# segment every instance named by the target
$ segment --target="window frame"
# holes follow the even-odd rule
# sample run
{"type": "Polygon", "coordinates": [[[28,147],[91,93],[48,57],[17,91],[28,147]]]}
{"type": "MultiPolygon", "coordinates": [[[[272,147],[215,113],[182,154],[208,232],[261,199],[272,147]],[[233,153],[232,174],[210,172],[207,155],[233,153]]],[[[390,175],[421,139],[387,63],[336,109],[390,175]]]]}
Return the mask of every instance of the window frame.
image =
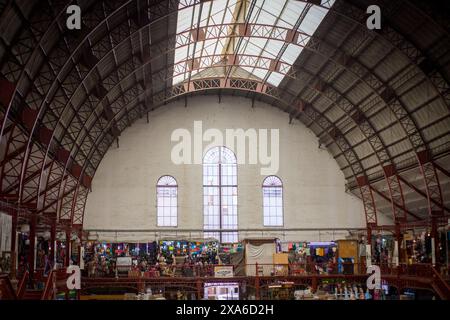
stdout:
{"type": "MultiPolygon", "coordinates": [[[[268,228],[272,227],[273,228],[283,228],[284,226],[284,185],[283,181],[279,176],[275,175],[271,175],[265,177],[262,182],[261,188],[262,196],[262,216],[263,220],[262,223],[263,227],[268,228]],[[265,202],[265,198],[264,192],[265,188],[280,188],[281,190],[281,224],[265,224],[266,216],[265,211],[266,207],[265,202]],[[280,185],[271,185],[265,184],[266,182],[269,178],[275,178],[279,181],[280,185]]],[[[270,220],[271,215],[269,215],[268,218],[270,220]]],[[[279,217],[277,216],[273,216],[277,219],[279,217]]],[[[275,206],[275,208],[280,208],[277,206],[275,206]]],[[[267,196],[268,199],[271,196],[267,196]]]]}
{"type": "MultiPolygon", "coordinates": [[[[238,228],[239,224],[238,217],[238,164],[236,154],[229,148],[225,146],[213,146],[204,153],[202,165],[202,177],[203,199],[203,230],[205,230],[205,215],[207,206],[205,204],[206,188],[213,188],[219,191],[217,195],[219,200],[218,207],[219,224],[217,230],[208,228],[207,230],[211,230],[213,231],[204,232],[204,237],[207,234],[218,234],[218,241],[222,243],[237,243],[239,240],[239,235],[238,228]],[[232,190],[235,188],[236,192],[235,196],[236,200],[235,204],[233,203],[227,207],[235,208],[236,216],[236,227],[229,230],[237,230],[235,231],[227,231],[224,227],[224,221],[222,198],[226,196],[234,197],[234,195],[224,195],[224,189],[229,188],[232,190]],[[205,175],[205,170],[206,166],[214,166],[217,171],[217,184],[209,185],[205,184],[205,177],[209,176],[214,177],[214,174],[209,174],[205,175]],[[229,165],[235,173],[226,177],[231,177],[231,179],[235,181],[235,184],[224,183],[224,177],[222,171],[222,165],[229,165]],[[219,156],[217,162],[206,162],[207,155],[217,149],[218,149],[219,156]],[[236,242],[224,242],[222,238],[232,236],[226,234],[229,233],[231,234],[236,233],[236,242]],[[232,156],[231,162],[222,162],[223,151],[226,150],[227,154],[232,156]]],[[[213,191],[211,194],[216,195],[213,191]]],[[[232,215],[229,219],[233,219],[232,215]]],[[[216,170],[210,170],[214,172],[216,170]]],[[[227,181],[230,178],[226,178],[227,181]]]]}
{"type": "MultiPolygon", "coordinates": [[[[179,217],[178,211],[179,207],[178,202],[178,183],[176,179],[171,175],[166,175],[168,174],[160,176],[157,180],[156,185],[155,195],[156,197],[156,227],[161,228],[165,227],[166,228],[177,228],[178,226],[178,215],[179,217]],[[159,208],[161,207],[159,204],[159,196],[158,194],[159,188],[174,188],[176,191],[176,197],[175,195],[176,202],[176,206],[168,206],[168,208],[175,208],[175,221],[176,221],[175,225],[159,225],[159,208]],[[161,180],[167,177],[173,179],[175,185],[168,185],[160,184],[161,180]]],[[[169,215],[168,218],[170,219],[173,217],[169,215]]],[[[166,218],[162,215],[162,219],[166,218]]]]}

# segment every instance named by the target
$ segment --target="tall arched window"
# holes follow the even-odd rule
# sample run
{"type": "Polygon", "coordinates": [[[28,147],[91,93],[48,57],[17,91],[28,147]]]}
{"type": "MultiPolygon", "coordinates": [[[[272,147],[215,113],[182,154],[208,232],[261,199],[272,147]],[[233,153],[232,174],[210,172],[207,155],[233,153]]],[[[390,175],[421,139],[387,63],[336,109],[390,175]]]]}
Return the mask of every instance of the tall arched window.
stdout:
{"type": "Polygon", "coordinates": [[[213,230],[204,233],[205,237],[213,237],[224,243],[233,243],[238,241],[238,235],[237,231],[229,232],[225,230],[236,230],[238,226],[237,219],[237,162],[236,157],[230,149],[221,146],[219,147],[214,147],[207,151],[203,160],[203,182],[204,204],[204,230],[213,230]]]}
{"type": "Polygon", "coordinates": [[[172,227],[177,226],[177,188],[178,188],[176,180],[171,176],[166,175],[159,178],[157,185],[157,226],[167,226],[172,227]]]}
{"type": "Polygon", "coordinates": [[[263,212],[264,226],[283,226],[283,188],[281,179],[276,176],[269,176],[264,179],[262,187],[263,195],[263,212]]]}

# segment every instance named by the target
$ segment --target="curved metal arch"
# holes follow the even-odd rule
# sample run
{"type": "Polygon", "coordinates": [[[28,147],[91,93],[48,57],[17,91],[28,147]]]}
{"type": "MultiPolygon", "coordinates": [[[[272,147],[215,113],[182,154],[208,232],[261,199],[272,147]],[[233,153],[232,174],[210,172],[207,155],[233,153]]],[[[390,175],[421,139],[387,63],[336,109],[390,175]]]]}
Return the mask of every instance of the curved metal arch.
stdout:
{"type": "MultiPolygon", "coordinates": [[[[335,136],[334,133],[338,133],[339,129],[327,118],[313,108],[313,107],[305,109],[307,110],[311,109],[312,113],[308,117],[313,120],[318,119],[324,121],[317,121],[322,123],[323,128],[331,128],[331,132],[326,132],[336,141],[336,145],[345,153],[344,157],[346,158],[347,162],[351,164],[355,178],[361,177],[365,177],[362,165],[360,162],[358,157],[347,140],[343,135],[339,135],[335,136]],[[349,160],[351,158],[356,159],[358,163],[349,160]]],[[[366,212],[366,219],[368,224],[373,225],[377,225],[376,208],[370,188],[365,188],[365,186],[361,186],[361,193],[363,196],[363,201],[370,202],[367,206],[372,208],[371,212],[366,212]],[[368,199],[365,195],[367,194],[371,195],[368,199]]],[[[175,96],[168,97],[167,101],[161,101],[162,104],[175,98],[187,94],[194,92],[192,91],[185,91],[179,93],[175,96]]],[[[99,141],[107,136],[107,131],[102,131],[102,137],[98,137],[99,141]]],[[[209,89],[192,87],[189,89],[196,89],[201,92],[209,89]]],[[[89,157],[95,149],[92,148],[89,157]]],[[[83,166],[83,170],[85,170],[86,166],[83,166]]],[[[230,89],[239,89],[233,87],[230,89]]],[[[217,88],[208,88],[212,90],[217,88]]],[[[108,123],[111,124],[112,120],[108,123]]]]}
{"type": "MultiPolygon", "coordinates": [[[[144,66],[145,65],[141,65],[137,68],[143,68],[144,66]]],[[[109,74],[113,73],[113,70],[111,70],[109,74]]],[[[145,63],[149,63],[152,61],[148,61],[145,63]]],[[[113,50],[112,48],[111,52],[113,50]]],[[[136,72],[136,71],[137,70],[133,71],[136,72]]],[[[154,58],[156,58],[155,56],[154,58]]],[[[122,78],[121,80],[123,80],[122,78]]],[[[99,62],[100,64],[100,61],[99,62]]]]}
{"type": "MultiPolygon", "coordinates": [[[[387,147],[375,129],[371,121],[367,118],[362,110],[348,100],[347,95],[334,87],[332,83],[327,82],[318,75],[309,74],[321,81],[320,89],[316,86],[311,88],[327,99],[333,103],[331,104],[341,109],[344,113],[344,117],[349,118],[356,126],[368,142],[378,159],[378,161],[383,170],[385,179],[389,187],[389,192],[393,217],[395,221],[406,221],[406,210],[399,210],[398,203],[400,207],[405,208],[403,193],[398,177],[389,171],[389,175],[384,169],[386,162],[391,169],[395,170],[395,163],[387,147]]],[[[303,71],[309,73],[306,69],[302,68],[303,71]]]]}
{"type": "MultiPolygon", "coordinates": [[[[134,4],[136,2],[133,0],[129,0],[123,4],[108,16],[104,19],[85,35],[74,50],[72,50],[70,55],[65,62],[71,61],[76,61],[74,59],[75,54],[83,47],[90,36],[93,36],[93,32],[96,30],[103,30],[100,28],[107,24],[108,17],[116,15],[122,17],[119,13],[123,10],[127,10],[126,19],[127,20],[133,16],[133,14],[137,14],[136,10],[132,11],[132,15],[129,15],[128,5],[134,4]]],[[[184,1],[176,1],[170,0],[174,3],[170,6],[164,6],[164,10],[169,10],[161,17],[152,20],[150,24],[155,23],[162,19],[187,8],[192,7],[198,4],[211,1],[213,0],[185,0],[185,6],[181,8],[178,6],[184,2],[184,1]]],[[[159,2],[148,5],[148,3],[144,1],[144,8],[148,9],[154,7],[158,7],[163,1],[159,1],[159,2]]],[[[313,4],[316,6],[324,8],[328,10],[330,4],[327,0],[324,4],[313,4]]],[[[57,79],[59,79],[60,74],[54,79],[51,87],[52,89],[57,79]]],[[[105,34],[99,37],[94,37],[98,39],[106,37],[109,34],[105,34]]],[[[115,26],[120,25],[125,21],[121,20],[115,26]]],[[[2,132],[3,128],[0,132],[0,141],[1,143],[2,132]]],[[[66,64],[60,70],[60,72],[66,68],[66,64]]],[[[310,1],[305,0],[298,0],[307,3],[310,1]]],[[[73,63],[72,69],[76,64],[76,62],[73,63]]],[[[105,28],[108,32],[110,31],[109,28],[105,28]]],[[[48,100],[48,95],[44,100],[48,100]]],[[[42,108],[42,104],[39,109],[40,111],[42,108]]],[[[49,90],[50,93],[53,90],[49,90]]],[[[8,107],[8,113],[10,108],[8,107]]]]}
{"type": "Polygon", "coordinates": [[[45,162],[45,161],[44,160],[44,162],[45,162]]]}
{"type": "MultiPolygon", "coordinates": [[[[172,79],[176,76],[186,73],[188,71],[200,71],[218,67],[231,67],[235,66],[246,67],[251,67],[262,70],[272,71],[283,75],[289,78],[295,79],[295,71],[291,69],[295,66],[283,61],[278,61],[271,58],[248,54],[238,54],[230,56],[226,54],[214,54],[212,55],[204,55],[198,59],[186,59],[178,62],[168,67],[169,70],[173,65],[174,71],[174,75],[165,79],[168,80],[172,79]],[[206,59],[209,63],[205,63],[202,61],[197,61],[206,59]]],[[[194,80],[196,75],[192,76],[194,80]]]]}
{"type": "MultiPolygon", "coordinates": [[[[405,131],[407,137],[409,138],[414,149],[418,153],[421,147],[428,149],[428,147],[424,140],[418,127],[413,119],[409,114],[406,108],[400,100],[394,95],[394,101],[385,101],[388,107],[391,107],[391,109],[395,115],[397,121],[405,131]],[[419,141],[421,142],[419,146],[416,145],[419,141]]],[[[435,195],[439,198],[435,201],[439,201],[440,195],[439,184],[437,176],[432,173],[436,170],[426,169],[422,170],[428,174],[423,174],[423,177],[427,186],[430,185],[435,191],[431,190],[428,194],[435,195]]],[[[389,173],[390,188],[395,187],[399,191],[401,187],[400,181],[392,175],[392,168],[388,168],[389,173]]],[[[401,193],[395,194],[395,198],[402,199],[401,193]]],[[[406,57],[412,62],[411,57],[403,52],[406,57]]],[[[432,203],[431,198],[428,198],[429,204],[432,203]]],[[[380,78],[379,81],[388,87],[380,78]]],[[[421,165],[419,157],[417,157],[419,165],[421,165]]],[[[423,81],[429,80],[426,76],[423,81]]],[[[377,77],[374,73],[371,77],[377,77]]],[[[396,48],[391,42],[391,46],[396,48]]],[[[432,212],[431,208],[428,212],[432,212]]],[[[394,191],[393,193],[398,193],[394,191]]],[[[426,102],[430,103],[431,101],[426,102]]],[[[441,199],[440,203],[442,203],[441,199]]]]}
{"type": "MultiPolygon", "coordinates": [[[[425,152],[419,149],[421,147],[414,144],[415,140],[410,139],[416,154],[416,158],[420,167],[425,186],[427,196],[429,217],[442,214],[443,202],[442,193],[439,181],[434,164],[430,156],[428,146],[422,138],[422,143],[426,150],[425,152]]],[[[400,34],[390,27],[388,31],[385,27],[381,35],[385,35],[384,39],[391,45],[399,49],[409,60],[413,65],[417,65],[421,58],[423,59],[424,55],[422,51],[408,41],[404,35],[400,34]]],[[[447,81],[440,76],[436,79],[432,79],[422,70],[417,66],[421,74],[433,84],[437,93],[450,111],[450,88],[447,81]]],[[[397,119],[401,122],[397,114],[405,111],[397,109],[394,113],[397,119]]],[[[400,123],[409,138],[407,127],[404,123],[400,123]]],[[[342,10],[346,9],[343,5],[342,10]]],[[[410,119],[414,124],[417,128],[416,124],[410,119]]],[[[352,10],[346,10],[350,12],[352,10]]]]}
{"type": "MultiPolygon", "coordinates": [[[[412,65],[418,65],[420,58],[424,59],[425,54],[416,46],[409,41],[405,35],[401,34],[388,25],[386,28],[386,24],[375,36],[380,37],[385,43],[398,49],[409,60],[412,65]]],[[[337,1],[333,7],[333,9],[343,15],[348,15],[360,25],[363,25],[357,21],[365,20],[365,12],[360,8],[354,5],[354,3],[344,3],[337,1]],[[359,11],[359,15],[354,11],[359,11]]],[[[417,67],[420,73],[433,84],[437,93],[438,93],[446,106],[450,109],[450,100],[442,95],[443,93],[448,95],[450,97],[448,82],[444,80],[447,85],[445,88],[439,88],[439,85],[424,72],[421,68],[417,67]]]]}
{"type": "MultiPolygon", "coordinates": [[[[35,130],[38,123],[39,113],[40,115],[44,108],[43,109],[42,104],[38,112],[39,112],[37,117],[31,130],[31,134],[29,135],[28,148],[32,144],[31,140],[33,133],[35,130]]],[[[8,113],[10,112],[12,104],[13,103],[15,94],[18,87],[17,85],[14,89],[14,93],[12,98],[7,108],[6,116],[4,121],[5,121],[6,121],[8,113]]],[[[81,44],[85,42],[89,35],[91,35],[92,31],[99,27],[100,26],[96,26],[89,34],[88,36],[84,37],[82,42],[78,45],[77,50],[73,51],[70,58],[66,61],[71,61],[72,58],[75,51],[77,51],[81,46],[81,44]]],[[[55,77],[52,86],[54,85],[64,67],[62,67],[59,71],[58,75],[55,77]]],[[[0,130],[0,143],[3,136],[3,131],[5,123],[6,122],[4,122],[2,128],[0,130]]],[[[51,145],[50,141],[43,163],[44,165],[45,163],[48,155],[48,151],[51,145]]],[[[21,174],[20,183],[19,189],[20,188],[22,187],[22,182],[25,174],[21,174]]],[[[25,68],[24,66],[21,73],[22,78],[25,73],[25,68]]],[[[127,6],[123,5],[114,12],[116,12],[121,9],[127,6]]],[[[128,1],[127,5],[134,2],[133,1],[128,1]]],[[[106,24],[107,20],[108,19],[106,19],[102,21],[106,24]]],[[[47,94],[47,99],[49,93],[52,91],[50,89],[47,94]]],[[[25,170],[23,169],[22,168],[21,172],[25,172],[26,168],[25,166],[25,170]]],[[[194,5],[196,4],[195,0],[193,5],[191,2],[190,6],[194,5]]],[[[25,162],[24,160],[23,163],[28,163],[28,158],[25,162]]],[[[39,40],[45,39],[45,37],[43,37],[39,40]]],[[[47,100],[43,99],[43,103],[47,100]]],[[[30,55],[30,60],[33,55],[30,55]]],[[[37,46],[35,50],[39,47],[41,46],[37,46]]],[[[34,73],[38,75],[38,72],[34,73]]],[[[25,66],[29,63],[27,61],[27,63],[25,66]]],[[[53,139],[53,135],[52,133],[52,137],[53,139]]],[[[156,20],[153,21],[157,21],[157,18],[156,20]]],[[[21,193],[20,190],[19,193],[21,193]]]]}
{"type": "MultiPolygon", "coordinates": [[[[92,30],[83,40],[82,42],[83,42],[87,39],[90,34],[91,32],[92,34],[92,30]]],[[[121,7],[122,9],[125,5],[121,7]]],[[[116,24],[118,25],[121,23],[116,24]]],[[[121,8],[117,9],[118,10],[121,8]]],[[[95,27],[94,30],[96,29],[95,27]]],[[[77,49],[79,48],[78,46],[77,49]]]]}

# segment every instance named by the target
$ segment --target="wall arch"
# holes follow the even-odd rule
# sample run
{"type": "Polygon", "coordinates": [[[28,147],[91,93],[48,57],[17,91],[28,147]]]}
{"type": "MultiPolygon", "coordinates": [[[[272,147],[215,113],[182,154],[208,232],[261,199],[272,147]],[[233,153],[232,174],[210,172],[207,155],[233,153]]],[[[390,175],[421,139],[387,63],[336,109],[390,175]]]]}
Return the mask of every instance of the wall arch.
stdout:
{"type": "MultiPolygon", "coordinates": [[[[201,120],[203,132],[212,127],[224,132],[228,129],[278,129],[280,138],[280,155],[278,176],[283,178],[284,227],[277,231],[266,231],[263,235],[295,240],[340,237],[323,232],[319,237],[317,232],[286,233],[282,230],[288,228],[365,228],[362,202],[354,196],[346,193],[344,177],[335,160],[326,150],[321,149],[314,134],[299,121],[289,122],[289,115],[262,102],[255,103],[253,109],[251,99],[230,96],[222,97],[220,104],[216,96],[195,96],[188,99],[187,108],[184,101],[175,101],[150,113],[149,124],[143,118],[124,131],[120,141],[120,148],[112,146],[103,159],[93,181],[93,190],[88,198],[85,215],[84,229],[97,231],[120,230],[122,234],[129,233],[128,238],[162,237],[170,232],[162,228],[155,231],[152,219],[144,221],[143,217],[156,217],[155,206],[146,195],[155,187],[153,182],[165,173],[177,178],[179,189],[178,235],[197,235],[192,230],[203,229],[202,164],[176,165],[171,162],[171,149],[177,143],[170,140],[173,130],[182,128],[193,131],[194,121],[201,120]]],[[[240,230],[263,228],[261,191],[261,182],[265,177],[260,173],[261,165],[238,164],[239,191],[238,196],[238,226],[240,230]]],[[[239,237],[261,236],[261,232],[240,232],[239,237]]]]}

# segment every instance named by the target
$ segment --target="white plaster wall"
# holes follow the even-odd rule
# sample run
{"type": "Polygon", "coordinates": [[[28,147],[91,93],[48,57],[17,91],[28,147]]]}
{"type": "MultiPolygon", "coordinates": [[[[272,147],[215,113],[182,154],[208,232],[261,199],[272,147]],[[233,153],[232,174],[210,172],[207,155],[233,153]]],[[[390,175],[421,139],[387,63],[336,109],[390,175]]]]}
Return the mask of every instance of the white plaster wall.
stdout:
{"type": "MultiPolygon", "coordinates": [[[[178,209],[178,227],[173,229],[199,229],[203,228],[202,165],[176,165],[171,162],[171,149],[176,143],[170,140],[172,131],[178,128],[186,128],[192,131],[194,120],[203,120],[203,130],[216,127],[224,132],[226,128],[280,129],[280,167],[278,175],[284,182],[284,224],[286,228],[333,228],[364,227],[365,222],[361,200],[344,192],[344,177],[336,162],[326,150],[319,149],[316,136],[298,121],[289,124],[288,115],[280,110],[259,102],[252,109],[250,100],[239,97],[224,96],[220,105],[216,96],[199,96],[188,99],[188,107],[184,108],[184,101],[172,103],[151,113],[149,124],[143,118],[124,131],[120,137],[120,148],[113,146],[106,154],[93,180],[93,191],[88,197],[84,221],[84,229],[119,230],[156,229],[156,182],[160,176],[168,174],[176,178],[179,186],[178,209]]],[[[260,165],[238,165],[238,213],[239,229],[263,228],[261,183],[264,177],[260,173],[260,165]]],[[[240,237],[269,235],[289,240],[308,240],[325,239],[332,237],[343,237],[345,232],[318,236],[318,232],[289,232],[284,234],[280,231],[268,233],[242,233],[240,237]]],[[[117,240],[128,239],[150,240],[159,234],[151,233],[132,233],[122,232],[117,234],[117,240]]]]}

